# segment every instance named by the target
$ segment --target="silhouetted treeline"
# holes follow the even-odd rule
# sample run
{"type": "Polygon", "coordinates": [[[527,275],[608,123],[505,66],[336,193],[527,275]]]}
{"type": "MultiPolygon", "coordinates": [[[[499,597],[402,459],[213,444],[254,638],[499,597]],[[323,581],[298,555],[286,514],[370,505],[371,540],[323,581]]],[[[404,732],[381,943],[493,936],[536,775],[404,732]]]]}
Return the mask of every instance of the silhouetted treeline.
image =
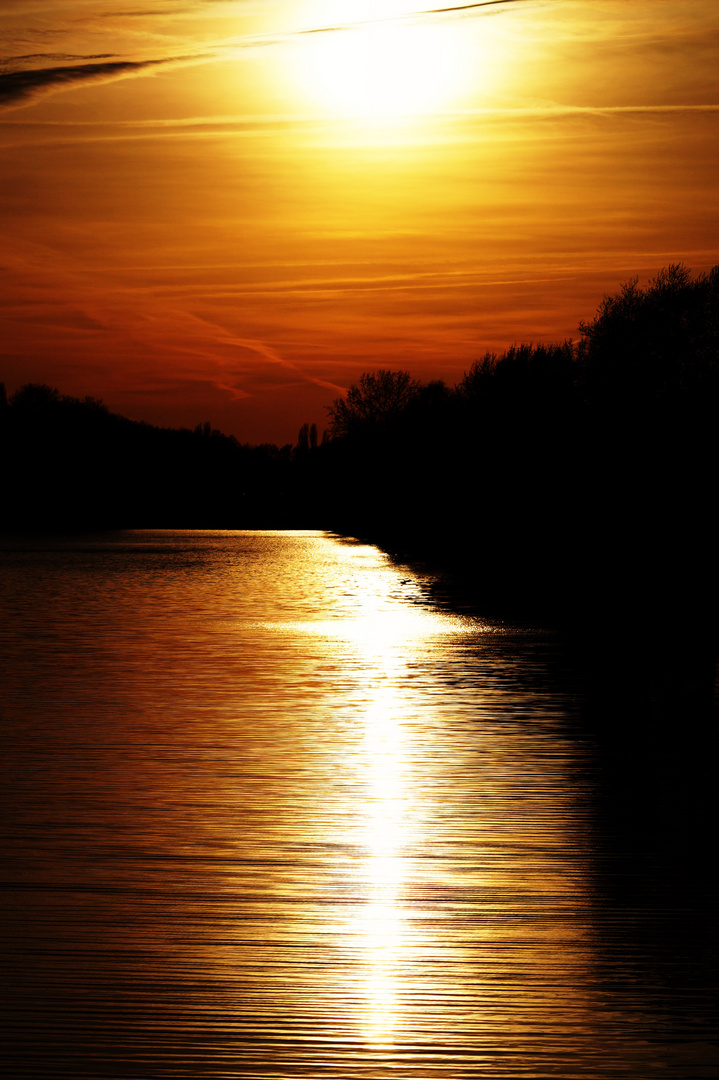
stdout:
{"type": "Polygon", "coordinates": [[[634,280],[603,300],[593,321],[580,324],[580,340],[552,345],[517,345],[501,355],[488,354],[474,365],[457,386],[414,383],[406,372],[381,371],[366,375],[346,397],[330,406],[332,460],[322,486],[339,492],[334,517],[341,529],[367,536],[404,555],[429,559],[460,572],[464,583],[473,583],[481,603],[559,613],[616,604],[616,620],[632,619],[638,611],[654,610],[660,619],[711,618],[717,597],[717,559],[714,522],[719,459],[719,267],[695,278],[682,266],[671,266],[643,290],[634,280]]]}
{"type": "Polygon", "coordinates": [[[5,462],[2,499],[6,527],[327,527],[375,540],[400,555],[428,560],[457,572],[483,605],[560,613],[616,604],[618,620],[650,608],[667,619],[712,612],[718,593],[713,519],[719,460],[719,269],[694,277],[681,265],[668,267],[644,290],[634,280],[603,300],[593,320],[580,324],[580,340],[550,345],[519,345],[477,361],[457,386],[419,382],[403,371],[370,371],[329,407],[329,436],[319,440],[315,424],[301,426],[296,447],[247,446],[204,425],[191,430],[160,429],[111,414],[99,401],[64,397],[47,387],[28,385],[0,405],[0,428],[5,462]]]}
{"type": "Polygon", "coordinates": [[[45,385],[26,384],[7,401],[0,395],[0,436],[4,466],[0,506],[4,529],[68,530],[129,527],[259,527],[294,523],[296,513],[293,503],[291,469],[292,446],[248,446],[211,428],[209,422],[190,429],[159,428],[111,413],[98,399],[68,397],[45,385]]]}

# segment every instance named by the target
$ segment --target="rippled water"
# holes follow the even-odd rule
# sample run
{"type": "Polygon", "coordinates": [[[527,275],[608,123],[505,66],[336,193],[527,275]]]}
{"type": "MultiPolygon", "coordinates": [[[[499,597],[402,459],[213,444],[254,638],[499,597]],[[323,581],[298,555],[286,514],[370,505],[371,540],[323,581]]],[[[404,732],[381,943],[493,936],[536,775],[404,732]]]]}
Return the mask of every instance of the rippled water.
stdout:
{"type": "Polygon", "coordinates": [[[437,602],[431,579],[396,565],[375,548],[315,532],[263,533],[132,532],[62,540],[4,541],[1,557],[5,776],[3,977],[11,1075],[39,1077],[382,1078],[386,1079],[718,1077],[715,900],[684,863],[642,842],[607,811],[600,751],[590,722],[585,687],[558,639],[542,631],[501,628],[437,602]],[[677,873],[693,878],[677,888],[677,873]]]}

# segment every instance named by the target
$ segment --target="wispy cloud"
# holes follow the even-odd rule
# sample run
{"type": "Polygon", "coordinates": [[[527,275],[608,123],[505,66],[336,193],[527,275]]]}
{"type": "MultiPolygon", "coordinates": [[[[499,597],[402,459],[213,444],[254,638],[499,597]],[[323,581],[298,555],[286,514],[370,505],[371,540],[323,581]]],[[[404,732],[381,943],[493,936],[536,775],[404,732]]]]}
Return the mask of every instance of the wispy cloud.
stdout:
{"type": "Polygon", "coordinates": [[[0,71],[0,107],[6,107],[25,102],[39,94],[56,91],[81,83],[105,81],[142,74],[157,67],[193,61],[197,58],[182,58],[172,57],[139,61],[115,60],[79,64],[0,71]]]}
{"type": "Polygon", "coordinates": [[[73,64],[84,61],[111,60],[116,55],[112,53],[88,54],[79,54],[48,52],[19,55],[7,58],[0,58],[0,71],[23,69],[37,65],[53,63],[73,64]]]}
{"type": "MultiPolygon", "coordinates": [[[[321,119],[311,114],[274,115],[238,115],[129,120],[114,121],[110,126],[105,120],[49,120],[5,119],[2,124],[8,132],[16,126],[39,131],[32,144],[70,145],[92,143],[156,141],[160,138],[175,139],[215,139],[219,134],[228,139],[255,138],[262,135],[273,136],[281,130],[325,133],[342,127],[342,121],[321,119]]],[[[475,139],[473,122],[509,124],[529,120],[560,122],[583,119],[628,119],[644,116],[686,117],[719,114],[719,101],[712,103],[662,103],[642,105],[578,105],[549,102],[539,104],[447,110],[433,114],[433,119],[455,125],[455,132],[426,127],[417,139],[426,144],[446,141],[447,137],[475,139]]]]}
{"type": "Polygon", "coordinates": [[[312,34],[340,32],[380,24],[416,21],[436,17],[479,13],[484,9],[499,7],[507,8],[513,5],[534,3],[538,0],[481,0],[475,3],[416,10],[388,16],[379,16],[371,19],[337,22],[339,23],[307,28],[296,31],[290,36],[296,36],[312,34]]]}
{"type": "Polygon", "coordinates": [[[512,4],[525,3],[530,2],[530,0],[480,0],[480,2],[429,9],[418,14],[430,15],[460,13],[495,6],[508,6],[512,4]]]}

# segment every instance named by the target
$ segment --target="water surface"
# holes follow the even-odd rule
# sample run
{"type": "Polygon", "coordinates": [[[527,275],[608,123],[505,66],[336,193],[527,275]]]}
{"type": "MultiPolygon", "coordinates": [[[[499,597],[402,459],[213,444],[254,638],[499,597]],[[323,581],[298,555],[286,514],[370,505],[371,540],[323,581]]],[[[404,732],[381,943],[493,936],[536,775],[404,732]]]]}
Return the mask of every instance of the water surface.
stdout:
{"type": "Polygon", "coordinates": [[[13,1077],[376,1078],[462,1080],[469,1078],[711,1077],[719,1075],[716,1026],[715,899],[705,887],[676,888],[677,860],[636,839],[606,811],[604,757],[588,716],[586,687],[558,637],[539,628],[507,628],[439,602],[432,579],[393,562],[376,548],[315,532],[132,532],[66,539],[4,540],[1,555],[5,777],[3,958],[8,1050],[13,1077]]]}

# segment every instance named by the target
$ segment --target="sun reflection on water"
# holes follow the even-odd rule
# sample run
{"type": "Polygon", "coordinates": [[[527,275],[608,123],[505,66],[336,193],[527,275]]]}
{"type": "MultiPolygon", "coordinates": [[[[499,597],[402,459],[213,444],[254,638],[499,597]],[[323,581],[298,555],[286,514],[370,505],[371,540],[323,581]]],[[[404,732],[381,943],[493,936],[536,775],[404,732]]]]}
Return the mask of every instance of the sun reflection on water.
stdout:
{"type": "MultiPolygon", "coordinates": [[[[408,793],[405,781],[404,734],[400,711],[402,702],[386,672],[385,677],[374,686],[366,714],[363,747],[363,769],[366,785],[366,799],[364,841],[366,853],[366,877],[367,899],[359,919],[359,933],[365,968],[364,982],[365,1006],[362,1028],[367,1041],[379,1045],[392,1043],[399,1016],[398,985],[402,959],[404,916],[401,897],[408,832],[407,809],[408,793]]],[[[387,665],[392,666],[392,657],[387,657],[387,665]]]]}
{"type": "Polygon", "coordinates": [[[416,697],[410,693],[412,660],[429,637],[466,632],[466,620],[391,602],[379,595],[365,595],[354,620],[342,630],[351,635],[351,648],[369,675],[365,690],[364,727],[359,770],[364,790],[364,802],[356,811],[364,818],[363,839],[365,857],[363,877],[367,896],[356,925],[359,952],[364,968],[361,982],[364,1004],[359,1026],[365,1041],[379,1050],[395,1044],[411,1010],[406,997],[405,973],[411,966],[409,953],[421,944],[410,929],[407,901],[412,873],[412,852],[418,845],[417,829],[420,818],[416,780],[412,775],[412,738],[416,697]]]}
{"type": "MultiPolygon", "coordinates": [[[[683,1030],[664,1020],[665,988],[648,1009],[635,940],[636,910],[605,954],[590,863],[595,856],[582,769],[589,760],[571,742],[575,718],[564,671],[555,673],[549,639],[450,615],[429,602],[425,581],[369,548],[310,535],[231,536],[195,571],[196,534],[136,534],[131,559],[123,536],[115,556],[98,542],[98,558],[88,560],[85,540],[72,558],[32,559],[13,585],[24,621],[10,688],[15,695],[12,753],[34,762],[18,786],[20,830],[12,834],[17,880],[40,886],[18,890],[12,917],[38,961],[33,1009],[22,1015],[23,1062],[39,1031],[48,1046],[91,1047],[91,1075],[145,1066],[143,1075],[179,1074],[195,1066],[208,1075],[419,1078],[538,1076],[606,1077],[607,1047],[632,1076],[667,1071],[664,1051],[683,1030]],[[40,668],[23,660],[26,642],[36,650],[38,626],[48,626],[40,668]],[[607,998],[606,972],[624,980],[624,1005],[607,998]],[[40,587],[51,568],[60,583],[50,605],[40,587]],[[172,542],[172,571],[158,572],[159,551],[172,542]],[[40,865],[26,859],[28,827],[37,843],[40,865]],[[58,990],[45,1019],[35,1005],[47,1001],[46,985],[58,990]],[[39,697],[28,713],[25,686],[33,680],[39,697]],[[623,1005],[639,1018],[617,1027],[623,1005]],[[93,963],[66,964],[70,953],[93,963]],[[646,1035],[658,1017],[656,1044],[646,1035]]],[[[27,952],[8,940],[13,985],[27,985],[27,952]]],[[[54,1072],[48,1049],[33,1076],[54,1072]]]]}
{"type": "MultiPolygon", "coordinates": [[[[416,851],[423,849],[422,827],[427,801],[416,774],[418,737],[426,754],[431,736],[418,715],[422,660],[434,640],[476,631],[480,620],[434,610],[427,601],[419,578],[402,576],[389,564],[377,567],[377,552],[367,549],[371,573],[358,571],[351,580],[339,577],[334,597],[338,618],[330,619],[268,623],[263,626],[292,640],[305,635],[326,639],[329,653],[340,658],[334,670],[338,697],[345,696],[351,718],[344,768],[355,782],[341,810],[359,860],[348,868],[347,889],[356,901],[341,931],[353,961],[339,990],[340,999],[349,1003],[349,1022],[369,1050],[384,1055],[406,1039],[417,1018],[417,984],[412,975],[419,959],[434,947],[412,917],[410,901],[416,870],[416,851]]],[[[353,550],[360,563],[364,553],[361,547],[353,550]]]]}

